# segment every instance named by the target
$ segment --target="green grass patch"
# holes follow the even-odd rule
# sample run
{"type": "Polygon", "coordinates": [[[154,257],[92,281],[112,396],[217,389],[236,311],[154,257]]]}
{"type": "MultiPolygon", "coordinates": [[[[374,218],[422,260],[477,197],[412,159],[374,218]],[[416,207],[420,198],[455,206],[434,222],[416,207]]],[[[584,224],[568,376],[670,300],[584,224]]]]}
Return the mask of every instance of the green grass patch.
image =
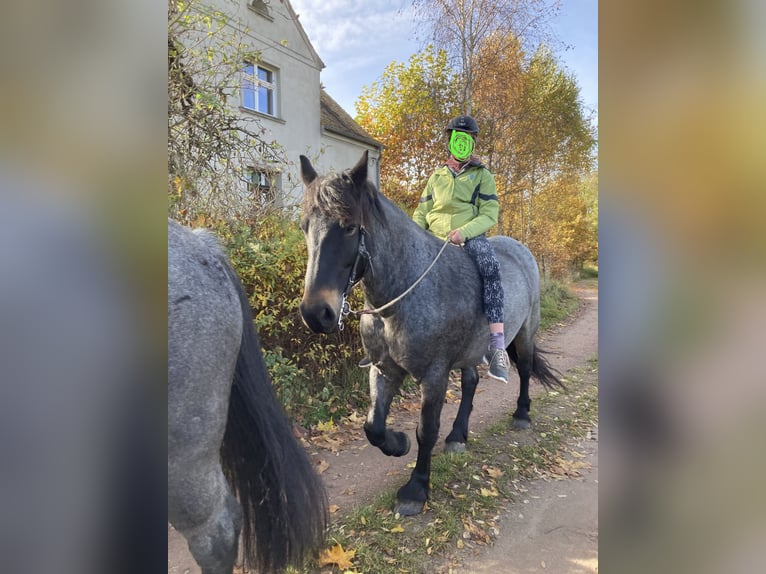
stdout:
{"type": "Polygon", "coordinates": [[[541,286],[540,302],[541,308],[541,328],[546,329],[563,320],[577,309],[579,305],[579,299],[569,291],[564,284],[556,281],[545,281],[541,286]]]}
{"type": "Polygon", "coordinates": [[[583,265],[579,273],[581,279],[597,279],[599,274],[598,265],[599,264],[591,262],[587,262],[583,264],[583,265]]]}
{"type": "Polygon", "coordinates": [[[328,548],[339,543],[345,551],[353,551],[352,568],[339,569],[331,565],[290,572],[305,574],[351,572],[383,574],[416,574],[452,559],[463,551],[489,544],[499,533],[496,522],[500,514],[511,506],[526,481],[540,477],[556,477],[573,445],[573,439],[583,437],[596,423],[598,415],[597,394],[598,364],[595,358],[586,367],[568,372],[566,377],[567,391],[546,393],[533,398],[533,429],[529,431],[512,431],[512,418],[510,414],[470,438],[467,452],[460,454],[436,454],[432,460],[431,496],[424,513],[413,517],[401,517],[393,513],[396,489],[384,492],[374,501],[334,520],[328,538],[328,548]]]}

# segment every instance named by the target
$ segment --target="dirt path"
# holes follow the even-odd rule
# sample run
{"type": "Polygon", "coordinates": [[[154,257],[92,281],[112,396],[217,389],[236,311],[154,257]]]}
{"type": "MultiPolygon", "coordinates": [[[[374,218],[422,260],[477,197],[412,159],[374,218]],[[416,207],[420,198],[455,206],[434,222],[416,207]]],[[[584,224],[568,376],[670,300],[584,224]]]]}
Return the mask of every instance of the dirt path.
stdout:
{"type": "MultiPolygon", "coordinates": [[[[386,457],[367,443],[359,419],[357,439],[326,449],[311,448],[312,458],[321,470],[328,493],[330,505],[342,513],[371,500],[383,489],[403,484],[411,471],[405,466],[416,459],[416,447],[408,455],[400,458],[386,457]]],[[[539,339],[540,346],[546,350],[551,364],[563,373],[570,369],[584,365],[597,354],[598,328],[598,288],[587,284],[577,284],[571,288],[583,303],[577,314],[564,325],[560,325],[544,333],[539,339]]],[[[518,383],[505,385],[483,376],[475,397],[470,426],[473,431],[478,431],[500,417],[514,410],[518,392],[518,383]]],[[[169,526],[168,533],[168,574],[199,574],[200,570],[189,555],[184,539],[169,526]]],[[[409,433],[412,444],[416,446],[415,433],[418,413],[411,402],[403,401],[392,409],[392,428],[409,433]]],[[[541,560],[534,554],[535,567],[518,570],[503,570],[502,555],[487,557],[489,570],[479,570],[479,561],[475,565],[475,572],[536,572],[538,568],[545,568],[544,572],[574,572],[574,570],[557,570],[553,559],[541,566],[541,560]]],[[[442,412],[440,439],[435,454],[443,448],[443,441],[457,413],[458,401],[449,399],[442,412]]],[[[585,507],[596,508],[596,488],[585,488],[580,494],[572,493],[571,500],[582,500],[585,507]]],[[[540,506],[538,520],[528,518],[528,524],[541,524],[542,515],[552,510],[541,503],[525,509],[525,514],[540,506]]],[[[538,542],[531,533],[523,536],[514,533],[506,538],[514,540],[529,540],[530,554],[538,542]]],[[[531,413],[534,418],[534,396],[545,391],[538,383],[532,382],[530,392],[533,400],[531,413]]],[[[591,445],[592,467],[597,469],[597,442],[591,445]]],[[[592,487],[597,479],[589,474],[587,479],[592,487]]],[[[537,502],[550,494],[535,494],[537,502]]],[[[513,547],[513,552],[520,552],[518,545],[513,547]]],[[[561,499],[556,492],[551,494],[557,499],[561,499]]],[[[459,388],[458,382],[449,388],[459,388]]],[[[494,546],[500,546],[500,539],[494,546]]]]}

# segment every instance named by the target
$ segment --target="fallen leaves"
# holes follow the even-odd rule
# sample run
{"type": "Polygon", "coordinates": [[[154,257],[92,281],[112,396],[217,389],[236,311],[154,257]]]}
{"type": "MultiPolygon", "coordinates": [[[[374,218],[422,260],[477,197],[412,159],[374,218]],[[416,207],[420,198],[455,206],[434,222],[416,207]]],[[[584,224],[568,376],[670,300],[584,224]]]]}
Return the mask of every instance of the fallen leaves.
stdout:
{"type": "Polygon", "coordinates": [[[482,527],[477,524],[469,517],[468,517],[463,520],[464,529],[462,536],[463,539],[481,542],[488,544],[490,543],[491,539],[489,535],[482,527]]]}
{"type": "Polygon", "coordinates": [[[335,565],[340,569],[348,569],[353,567],[351,560],[354,556],[356,552],[355,550],[344,550],[340,543],[328,549],[323,550],[320,554],[319,559],[319,566],[335,565]]]}
{"type": "Polygon", "coordinates": [[[562,457],[556,457],[553,463],[548,469],[549,474],[554,478],[561,480],[569,478],[577,478],[582,476],[581,469],[587,469],[592,468],[590,464],[584,461],[563,459],[562,457]]]}
{"type": "Polygon", "coordinates": [[[482,470],[487,473],[487,475],[493,479],[497,479],[504,475],[504,471],[503,471],[498,468],[486,465],[482,465],[482,470]]]}

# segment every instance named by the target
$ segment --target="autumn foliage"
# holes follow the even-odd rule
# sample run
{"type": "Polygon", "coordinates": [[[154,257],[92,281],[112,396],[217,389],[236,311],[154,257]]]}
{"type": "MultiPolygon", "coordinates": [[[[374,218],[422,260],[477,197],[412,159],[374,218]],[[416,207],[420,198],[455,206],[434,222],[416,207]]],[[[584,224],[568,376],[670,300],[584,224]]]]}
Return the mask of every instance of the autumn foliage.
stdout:
{"type": "MultiPolygon", "coordinates": [[[[542,45],[530,56],[514,37],[490,35],[481,43],[475,58],[471,108],[481,128],[476,151],[495,176],[501,208],[498,226],[490,232],[513,236],[531,247],[545,276],[562,277],[585,261],[597,259],[597,203],[595,161],[595,129],[579,98],[579,89],[574,78],[561,69],[551,51],[542,45]]],[[[447,156],[444,128],[451,117],[460,113],[461,76],[451,68],[445,52],[430,47],[411,57],[408,64],[394,62],[387,67],[379,81],[366,88],[357,103],[357,121],[385,146],[381,162],[381,190],[407,211],[413,210],[429,175],[447,156]]]]}

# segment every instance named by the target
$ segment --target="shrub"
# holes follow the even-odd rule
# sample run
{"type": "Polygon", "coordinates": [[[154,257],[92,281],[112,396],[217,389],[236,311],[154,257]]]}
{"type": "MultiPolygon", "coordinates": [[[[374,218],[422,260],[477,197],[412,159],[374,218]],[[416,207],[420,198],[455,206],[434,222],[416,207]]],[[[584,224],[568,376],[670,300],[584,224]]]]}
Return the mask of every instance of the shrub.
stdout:
{"type": "MultiPolygon", "coordinates": [[[[306,424],[329,419],[335,419],[364,404],[366,400],[366,373],[356,366],[363,354],[355,317],[349,317],[344,331],[328,335],[313,334],[303,323],[299,315],[298,306],[302,295],[305,264],[307,258],[305,242],[297,222],[283,215],[273,214],[254,222],[240,222],[234,225],[218,224],[215,230],[225,246],[232,265],[240,277],[250,300],[266,363],[277,394],[290,415],[306,424]]],[[[356,308],[361,307],[361,297],[358,291],[353,294],[352,305],[356,308]]]]}

